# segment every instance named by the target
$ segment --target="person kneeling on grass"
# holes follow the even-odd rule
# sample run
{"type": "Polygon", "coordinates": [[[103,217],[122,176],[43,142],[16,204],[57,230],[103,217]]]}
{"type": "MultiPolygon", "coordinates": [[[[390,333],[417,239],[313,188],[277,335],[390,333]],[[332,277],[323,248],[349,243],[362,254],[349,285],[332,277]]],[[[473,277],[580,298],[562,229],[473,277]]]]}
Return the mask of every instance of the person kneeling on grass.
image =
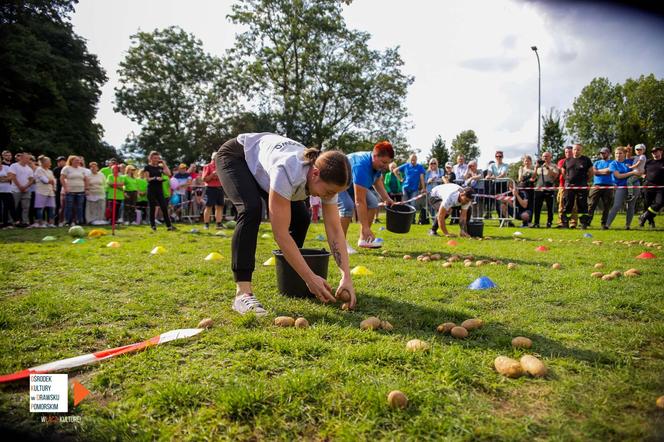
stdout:
{"type": "Polygon", "coordinates": [[[450,183],[436,186],[431,190],[429,198],[429,203],[437,214],[429,234],[433,236],[438,236],[437,230],[439,226],[446,237],[456,236],[448,231],[445,225],[445,220],[452,208],[461,207],[459,222],[460,228],[460,235],[468,238],[467,225],[470,215],[469,209],[472,203],[474,191],[469,187],[464,188],[456,184],[450,183]]]}
{"type": "MultiPolygon", "coordinates": [[[[508,183],[508,191],[506,195],[506,199],[503,199],[501,205],[501,213],[503,218],[519,218],[522,222],[521,227],[527,227],[531,219],[531,213],[528,207],[529,205],[527,193],[523,190],[515,190],[513,182],[508,183]],[[516,205],[514,200],[516,197],[516,205]],[[516,217],[515,214],[515,209],[516,211],[516,217]]],[[[511,220],[507,223],[509,227],[515,227],[511,220]]]]}
{"type": "Polygon", "coordinates": [[[266,311],[253,294],[251,278],[255,267],[255,255],[262,210],[262,200],[267,199],[273,235],[286,260],[305,282],[309,290],[323,303],[336,301],[331,288],[325,279],[315,274],[309,267],[298,249],[302,247],[308,230],[310,219],[305,200],[312,195],[322,198],[324,223],[329,245],[333,256],[343,275],[336,293],[347,291],[351,298],[350,305],[354,306],[356,301],[344,236],[337,209],[337,194],[349,186],[351,175],[351,166],[345,155],[338,151],[321,152],[284,137],[270,133],[246,133],[228,141],[219,148],[215,161],[217,174],[224,185],[227,196],[238,210],[237,223],[232,240],[232,269],[236,285],[236,294],[232,308],[241,314],[252,312],[258,315],[266,315],[266,311]]]}

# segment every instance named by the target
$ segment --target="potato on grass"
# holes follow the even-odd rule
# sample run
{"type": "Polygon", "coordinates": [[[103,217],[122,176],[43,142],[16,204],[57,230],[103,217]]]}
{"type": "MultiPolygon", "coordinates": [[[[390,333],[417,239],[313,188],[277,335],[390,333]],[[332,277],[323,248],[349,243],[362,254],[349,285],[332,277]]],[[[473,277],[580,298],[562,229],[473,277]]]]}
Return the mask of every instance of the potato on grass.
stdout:
{"type": "Polygon", "coordinates": [[[594,272],[590,274],[592,275],[591,276],[595,278],[601,278],[605,275],[601,272],[594,272]]]}
{"type": "Polygon", "coordinates": [[[348,290],[345,289],[338,293],[336,297],[337,301],[342,302],[349,302],[351,299],[350,292],[349,294],[348,290]]]}
{"type": "Polygon", "coordinates": [[[213,326],[213,322],[212,318],[203,318],[198,324],[197,328],[201,328],[205,329],[210,328],[213,326]]]}
{"type": "Polygon", "coordinates": [[[341,305],[341,309],[345,311],[351,310],[350,305],[350,303],[346,302],[348,303],[344,303],[341,305]]]}
{"type": "Polygon", "coordinates": [[[285,316],[278,316],[280,317],[276,317],[274,321],[274,325],[281,327],[290,327],[294,326],[295,322],[295,319],[291,317],[285,316]]]}
{"type": "Polygon", "coordinates": [[[304,317],[300,317],[295,320],[294,325],[297,328],[307,328],[309,327],[309,323],[304,317]]]}
{"type": "Polygon", "coordinates": [[[442,264],[443,269],[444,268],[448,268],[452,267],[452,262],[446,262],[442,264]]]}
{"type": "Polygon", "coordinates": [[[656,401],[656,405],[659,409],[660,408],[664,409],[664,396],[660,396],[656,401]]]}
{"type": "Polygon", "coordinates": [[[450,330],[450,334],[455,338],[459,339],[463,339],[467,337],[468,335],[468,331],[464,327],[456,326],[450,330]]]}
{"type": "Polygon", "coordinates": [[[447,322],[437,326],[436,330],[440,333],[445,334],[450,333],[451,330],[455,327],[456,327],[456,324],[452,322],[447,322]]]}
{"type": "Polygon", "coordinates": [[[514,338],[513,338],[511,342],[512,346],[516,348],[531,348],[532,346],[532,340],[526,337],[519,336],[514,338]]]}
{"type": "Polygon", "coordinates": [[[601,277],[601,279],[605,281],[610,281],[615,279],[616,277],[615,275],[611,274],[607,274],[601,277]]]}
{"type": "Polygon", "coordinates": [[[379,318],[375,317],[369,317],[361,322],[359,327],[363,330],[376,330],[380,328],[381,326],[381,322],[379,318]]]}
{"type": "Polygon", "coordinates": [[[618,271],[619,270],[615,270],[610,273],[610,274],[617,278],[622,276],[622,272],[618,271]]]}
{"type": "Polygon", "coordinates": [[[534,356],[530,355],[525,355],[520,358],[520,363],[524,371],[534,377],[545,377],[548,371],[544,363],[534,356]]]}
{"type": "Polygon", "coordinates": [[[461,323],[461,327],[465,328],[467,331],[471,331],[479,328],[482,327],[483,323],[484,322],[480,319],[476,318],[471,318],[473,319],[468,319],[464,321],[461,323]]]}
{"type": "Polygon", "coordinates": [[[394,327],[393,326],[390,322],[386,321],[381,321],[380,327],[384,330],[387,331],[392,331],[394,327]]]}
{"type": "Polygon", "coordinates": [[[523,375],[523,370],[522,366],[518,361],[508,357],[502,356],[498,356],[494,361],[494,366],[497,372],[500,374],[510,378],[517,378],[523,375]]]}
{"type": "Polygon", "coordinates": [[[508,271],[509,270],[516,269],[517,265],[516,263],[511,263],[511,262],[507,264],[508,271]]]}
{"type": "Polygon", "coordinates": [[[594,265],[594,268],[599,269],[604,267],[604,264],[600,262],[599,262],[594,265]]]}
{"type": "Polygon", "coordinates": [[[424,351],[428,350],[430,346],[427,342],[417,339],[413,339],[409,341],[408,341],[406,345],[406,349],[411,352],[424,351]]]}
{"type": "Polygon", "coordinates": [[[411,260],[412,258],[412,256],[410,255],[404,255],[403,258],[405,260],[411,260]]]}
{"type": "Polygon", "coordinates": [[[559,263],[553,263],[551,267],[552,269],[557,270],[561,269],[561,264],[559,263]]]}
{"type": "Polygon", "coordinates": [[[398,408],[402,409],[406,407],[408,403],[408,399],[406,395],[402,392],[397,390],[393,390],[388,394],[387,401],[390,407],[394,408],[398,408]]]}

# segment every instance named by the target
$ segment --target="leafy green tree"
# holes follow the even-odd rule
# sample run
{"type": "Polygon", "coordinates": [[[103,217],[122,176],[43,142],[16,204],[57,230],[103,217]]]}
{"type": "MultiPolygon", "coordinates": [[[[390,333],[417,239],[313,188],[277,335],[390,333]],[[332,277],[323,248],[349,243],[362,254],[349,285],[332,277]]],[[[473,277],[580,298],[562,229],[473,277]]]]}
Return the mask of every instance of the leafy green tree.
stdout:
{"type": "Polygon", "coordinates": [[[151,32],[139,32],[131,37],[132,44],[119,68],[119,85],[116,89],[116,110],[127,116],[141,126],[141,132],[134,136],[133,141],[125,145],[125,149],[139,155],[144,155],[152,150],[158,150],[168,162],[180,161],[189,162],[204,158],[209,158],[209,154],[223,142],[227,126],[225,120],[232,115],[231,109],[235,106],[234,96],[221,60],[204,52],[201,41],[177,26],[151,32]]]}
{"type": "Polygon", "coordinates": [[[578,142],[584,145],[589,153],[600,148],[615,146],[618,139],[620,112],[623,105],[621,90],[621,86],[612,84],[607,78],[594,78],[591,83],[583,88],[580,95],[575,98],[572,108],[566,112],[566,126],[574,142],[578,142]]]}
{"type": "Polygon", "coordinates": [[[452,141],[451,146],[452,157],[455,158],[459,155],[464,155],[466,162],[476,159],[480,156],[480,149],[478,145],[478,138],[473,130],[465,130],[458,134],[452,141]]]}
{"type": "Polygon", "coordinates": [[[403,134],[409,127],[405,102],[408,87],[414,80],[402,72],[403,62],[396,47],[381,51],[368,49],[369,34],[348,29],[341,13],[341,3],[336,0],[240,0],[235,4],[229,17],[233,23],[243,26],[247,30],[239,35],[233,48],[229,51],[228,64],[232,66],[241,91],[246,91],[248,99],[272,117],[279,132],[311,146],[336,147],[348,152],[359,147],[363,149],[381,139],[388,139],[401,150],[407,150],[407,145],[402,144],[403,134]]]}
{"type": "Polygon", "coordinates": [[[430,153],[427,158],[427,164],[433,157],[438,161],[439,167],[444,168],[445,163],[449,161],[450,155],[445,142],[440,135],[438,135],[432,145],[430,153]]]}
{"type": "Polygon", "coordinates": [[[566,138],[565,135],[565,125],[561,117],[560,111],[551,108],[547,115],[542,116],[542,126],[543,130],[542,141],[542,152],[551,152],[553,158],[558,158],[563,155],[566,138]]]}
{"type": "Polygon", "coordinates": [[[651,73],[647,76],[642,76],[637,79],[627,79],[622,88],[624,105],[622,109],[618,125],[618,140],[621,145],[644,143],[649,148],[656,145],[660,146],[664,145],[664,80],[659,80],[651,73]]]}
{"type": "Polygon", "coordinates": [[[102,160],[116,154],[114,147],[101,143],[102,127],[94,122],[97,105],[106,76],[95,55],[88,53],[85,41],[74,33],[71,24],[66,21],[67,15],[73,11],[75,1],[14,1],[2,2],[0,9],[0,89],[2,96],[0,103],[0,148],[14,150],[27,150],[37,154],[42,153],[52,156],[74,154],[81,154],[89,160],[102,160]]]}

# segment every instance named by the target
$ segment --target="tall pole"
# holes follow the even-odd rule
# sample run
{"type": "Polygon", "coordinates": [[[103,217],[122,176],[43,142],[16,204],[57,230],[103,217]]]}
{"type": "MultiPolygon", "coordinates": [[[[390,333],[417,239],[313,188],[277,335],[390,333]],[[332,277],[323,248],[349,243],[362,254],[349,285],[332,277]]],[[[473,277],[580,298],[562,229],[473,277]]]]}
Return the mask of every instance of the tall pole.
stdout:
{"type": "Polygon", "coordinates": [[[541,72],[540,59],[537,50],[537,46],[532,46],[531,48],[535,53],[537,58],[538,70],[538,124],[537,147],[537,158],[540,158],[540,151],[541,129],[541,72]]]}

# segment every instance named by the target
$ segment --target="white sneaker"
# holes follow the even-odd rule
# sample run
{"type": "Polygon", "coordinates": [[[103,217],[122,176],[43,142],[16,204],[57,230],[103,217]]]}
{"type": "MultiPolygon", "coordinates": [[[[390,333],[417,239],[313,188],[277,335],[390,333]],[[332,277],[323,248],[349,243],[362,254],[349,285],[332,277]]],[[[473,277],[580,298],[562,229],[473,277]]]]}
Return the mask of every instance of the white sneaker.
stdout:
{"type": "Polygon", "coordinates": [[[56,226],[57,225],[50,223],[52,224],[49,224],[45,227],[51,228],[55,228],[56,226]]]}
{"type": "Polygon", "coordinates": [[[119,224],[125,223],[124,222],[123,218],[119,218],[117,221],[118,225],[119,224]]]}
{"type": "Polygon", "coordinates": [[[136,226],[141,225],[137,222],[135,221],[131,223],[131,225],[136,226]]]}
{"type": "Polygon", "coordinates": [[[34,223],[32,224],[27,227],[28,229],[35,228],[40,228],[41,226],[41,225],[37,223],[34,223]]]}
{"type": "Polygon", "coordinates": [[[374,241],[358,240],[358,247],[363,248],[378,248],[382,247],[382,241],[378,241],[377,239],[372,240],[374,241]]]}
{"type": "Polygon", "coordinates": [[[257,316],[265,316],[267,312],[253,294],[245,293],[236,296],[234,300],[233,306],[233,310],[243,315],[249,312],[253,312],[257,316]]]}
{"type": "Polygon", "coordinates": [[[358,252],[350,246],[351,245],[347,243],[347,253],[348,255],[355,254],[358,252]]]}

